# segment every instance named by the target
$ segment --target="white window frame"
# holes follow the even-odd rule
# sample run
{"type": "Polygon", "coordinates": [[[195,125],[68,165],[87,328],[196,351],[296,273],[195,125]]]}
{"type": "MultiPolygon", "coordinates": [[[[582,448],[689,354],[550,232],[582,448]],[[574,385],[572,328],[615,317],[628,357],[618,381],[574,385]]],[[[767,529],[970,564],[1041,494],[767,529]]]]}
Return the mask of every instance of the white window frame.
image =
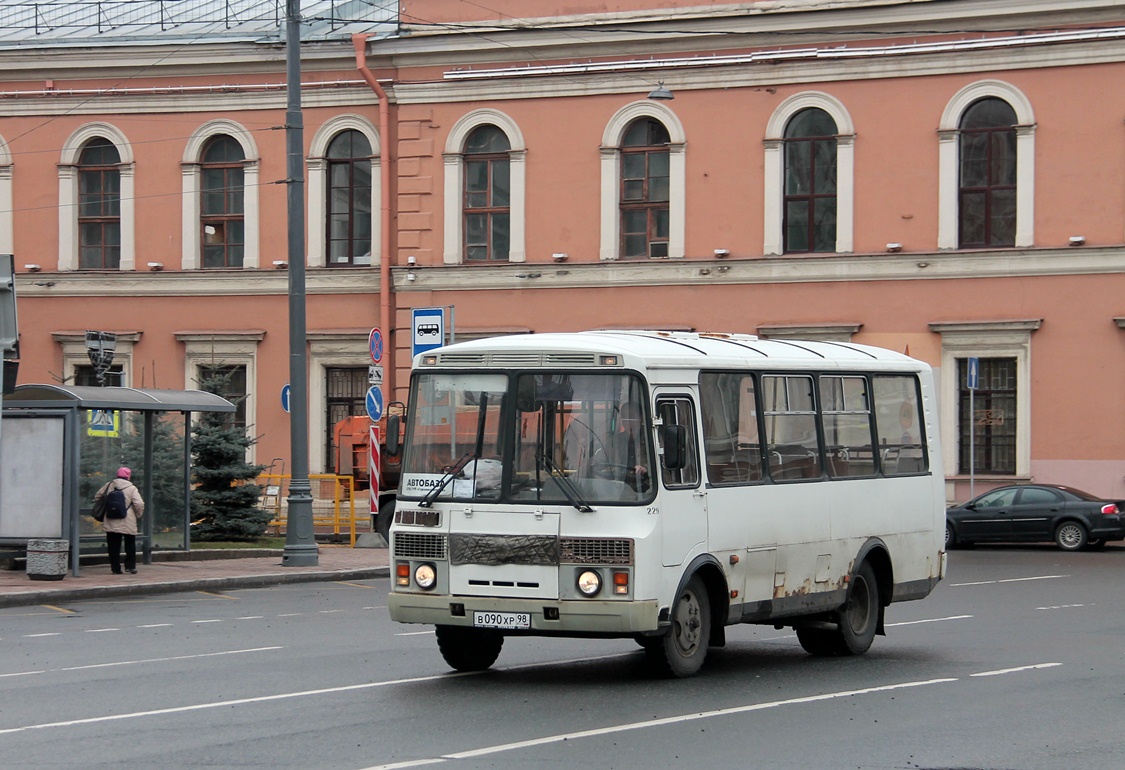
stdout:
{"type": "Polygon", "coordinates": [[[943,441],[943,462],[949,476],[956,475],[959,436],[957,426],[958,400],[958,361],[969,357],[990,358],[1014,358],[1016,362],[1016,462],[1015,477],[1029,478],[1031,469],[1031,335],[1042,323],[1041,319],[1024,320],[961,322],[938,322],[929,324],[931,331],[940,334],[942,344],[939,400],[940,428],[943,441]]]}
{"type": "Polygon", "coordinates": [[[821,109],[832,117],[837,126],[836,211],[836,236],[835,253],[852,253],[854,249],[854,208],[855,128],[851,117],[841,101],[826,93],[808,90],[788,97],[773,112],[766,126],[764,166],[765,197],[764,202],[764,232],[763,255],[768,256],[784,255],[784,151],[785,129],[792,117],[804,109],[813,108],[821,109]]]}
{"type": "MultiPolygon", "coordinates": [[[[325,383],[327,369],[337,367],[366,367],[371,365],[371,358],[368,349],[369,330],[340,330],[340,331],[310,332],[307,336],[309,344],[309,369],[308,408],[309,424],[308,435],[313,439],[309,441],[309,468],[327,468],[324,438],[327,434],[326,415],[327,400],[325,383]]],[[[392,362],[384,358],[384,366],[392,366],[392,362]]]]}
{"type": "MultiPolygon", "coordinates": [[[[254,427],[257,423],[257,397],[258,389],[256,364],[259,346],[266,332],[258,330],[242,331],[181,331],[175,333],[175,338],[184,345],[184,355],[185,389],[198,389],[200,385],[200,371],[203,366],[244,366],[246,370],[246,394],[245,410],[248,435],[254,436],[254,427]]],[[[246,460],[251,463],[255,462],[256,444],[247,448],[246,460]]],[[[280,409],[280,391],[277,402],[280,409]]]]}
{"type": "Polygon", "coordinates": [[[851,342],[853,337],[862,327],[862,323],[843,323],[839,324],[770,325],[758,327],[758,336],[766,339],[799,341],[803,340],[833,342],[851,342]]]}
{"type": "Polygon", "coordinates": [[[523,135],[515,121],[504,113],[494,109],[479,109],[462,116],[454,125],[447,139],[443,156],[444,233],[443,258],[445,264],[460,264],[464,262],[463,227],[464,146],[470,132],[483,125],[494,125],[507,136],[509,143],[510,200],[509,211],[509,262],[518,263],[526,261],[526,145],[523,135]]]}
{"type": "MultiPolygon", "coordinates": [[[[86,346],[86,331],[61,331],[52,333],[52,339],[61,346],[63,381],[72,384],[78,366],[92,366],[86,346]]],[[[116,338],[114,355],[112,365],[122,367],[121,386],[126,387],[133,387],[133,350],[143,333],[135,330],[126,332],[115,332],[116,338]]]]}
{"type": "Polygon", "coordinates": [[[1025,248],[1034,246],[1035,139],[1036,128],[1034,113],[1029,99],[1015,86],[999,80],[981,80],[965,86],[950,100],[942,114],[938,132],[939,144],[939,183],[938,248],[942,250],[955,250],[959,248],[959,151],[960,123],[964,112],[975,102],[984,98],[998,98],[1009,104],[1016,113],[1016,227],[1014,247],[1025,248]]]}
{"type": "Polygon", "coordinates": [[[323,124],[313,137],[310,147],[309,156],[306,160],[308,171],[308,192],[307,229],[308,240],[307,264],[311,267],[326,267],[327,199],[328,180],[327,173],[328,162],[327,155],[329,145],[341,132],[354,129],[366,137],[372,149],[371,168],[371,266],[378,266],[381,260],[382,232],[382,201],[380,147],[378,132],[370,122],[358,115],[347,114],[334,117],[323,124]]]}
{"type": "Polygon", "coordinates": [[[686,209],[686,136],[682,123],[671,109],[661,103],[642,99],[625,105],[612,116],[604,129],[600,151],[601,215],[600,259],[604,261],[620,260],[621,224],[620,175],[621,161],[621,145],[626,129],[637,119],[648,117],[663,124],[669,133],[669,222],[668,259],[682,259],[685,255],[686,209]]]}
{"type": "Polygon", "coordinates": [[[198,128],[188,140],[181,163],[182,177],[182,269],[187,270],[199,270],[201,263],[201,153],[208,140],[217,135],[229,135],[241,144],[244,155],[243,167],[244,171],[243,209],[244,235],[243,269],[259,268],[259,226],[260,210],[259,153],[251,133],[235,121],[213,120],[198,128]]]}
{"type": "Polygon", "coordinates": [[[79,257],[80,241],[78,224],[79,202],[79,159],[84,145],[92,139],[102,138],[111,142],[119,153],[120,191],[120,271],[135,271],[135,200],[134,183],[135,161],[130,143],[121,130],[108,123],[94,122],[82,126],[69,137],[64,144],[58,168],[59,192],[59,246],[58,269],[63,272],[79,270],[79,257]]]}

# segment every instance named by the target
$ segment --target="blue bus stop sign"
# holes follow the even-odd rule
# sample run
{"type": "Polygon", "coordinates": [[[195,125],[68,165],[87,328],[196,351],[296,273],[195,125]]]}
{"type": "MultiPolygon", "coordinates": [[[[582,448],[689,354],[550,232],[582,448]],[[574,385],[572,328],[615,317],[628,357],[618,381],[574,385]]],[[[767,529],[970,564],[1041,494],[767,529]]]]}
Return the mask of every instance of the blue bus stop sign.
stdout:
{"type": "Polygon", "coordinates": [[[383,414],[384,408],[383,396],[379,387],[370,387],[367,392],[365,402],[368,415],[371,420],[376,422],[380,420],[383,414]]]}

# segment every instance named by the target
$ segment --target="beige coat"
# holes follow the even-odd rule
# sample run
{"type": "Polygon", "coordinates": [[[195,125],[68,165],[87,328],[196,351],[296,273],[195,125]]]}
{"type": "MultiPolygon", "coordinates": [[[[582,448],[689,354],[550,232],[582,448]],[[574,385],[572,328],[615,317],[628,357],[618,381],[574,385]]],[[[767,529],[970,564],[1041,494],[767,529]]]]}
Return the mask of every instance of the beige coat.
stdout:
{"type": "Polygon", "coordinates": [[[95,495],[95,500],[101,499],[108,491],[111,484],[116,488],[121,489],[125,496],[127,507],[127,516],[122,519],[104,519],[102,526],[104,531],[136,536],[138,532],[138,521],[143,516],[144,508],[144,502],[137,488],[128,480],[121,478],[117,478],[100,488],[95,495]]]}

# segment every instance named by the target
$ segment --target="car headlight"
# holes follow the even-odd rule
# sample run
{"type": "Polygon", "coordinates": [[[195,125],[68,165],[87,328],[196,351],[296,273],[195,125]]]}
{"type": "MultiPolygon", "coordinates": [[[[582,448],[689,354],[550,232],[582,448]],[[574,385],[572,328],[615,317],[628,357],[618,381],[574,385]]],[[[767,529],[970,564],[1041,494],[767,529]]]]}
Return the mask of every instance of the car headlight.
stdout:
{"type": "Polygon", "coordinates": [[[601,577],[597,572],[588,570],[579,574],[576,584],[579,592],[585,596],[590,597],[596,596],[601,591],[601,577]]]}
{"type": "Polygon", "coordinates": [[[431,590],[436,584],[436,571],[433,565],[429,564],[420,564],[415,568],[414,575],[414,580],[417,586],[425,590],[431,590]]]}

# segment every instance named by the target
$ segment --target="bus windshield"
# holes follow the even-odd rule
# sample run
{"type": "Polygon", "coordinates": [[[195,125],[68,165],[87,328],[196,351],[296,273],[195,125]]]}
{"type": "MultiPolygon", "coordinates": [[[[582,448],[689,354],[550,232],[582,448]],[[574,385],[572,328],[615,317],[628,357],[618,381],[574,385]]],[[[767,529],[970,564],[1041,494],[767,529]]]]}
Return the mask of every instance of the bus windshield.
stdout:
{"type": "Polygon", "coordinates": [[[425,372],[414,377],[401,487],[403,497],[421,498],[425,504],[434,500],[480,500],[563,504],[586,510],[593,504],[636,504],[653,498],[652,437],[641,380],[633,374],[524,373],[520,374],[425,372]]]}

